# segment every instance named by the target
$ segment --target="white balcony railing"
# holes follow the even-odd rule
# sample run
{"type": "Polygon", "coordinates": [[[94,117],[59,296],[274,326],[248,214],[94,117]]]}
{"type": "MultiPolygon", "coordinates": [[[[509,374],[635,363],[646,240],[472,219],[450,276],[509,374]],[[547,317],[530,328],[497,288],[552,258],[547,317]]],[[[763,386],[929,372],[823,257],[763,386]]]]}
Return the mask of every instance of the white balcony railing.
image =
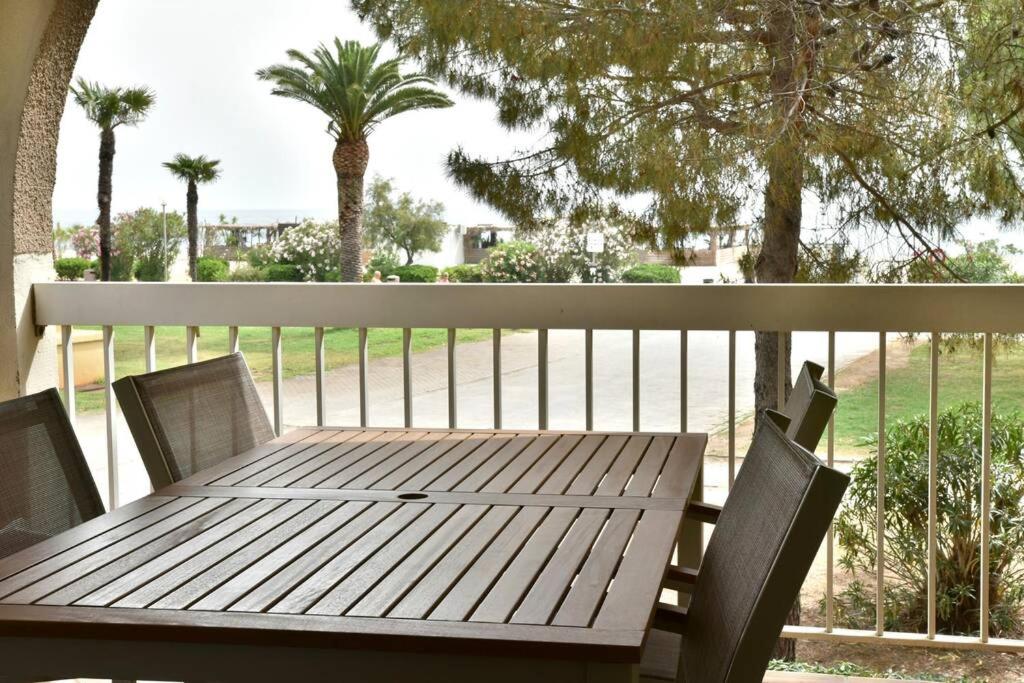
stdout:
{"type": "MultiPolygon", "coordinates": [[[[931,434],[928,458],[928,629],[922,634],[884,630],[884,505],[877,506],[876,628],[868,631],[835,628],[833,596],[833,536],[827,536],[825,623],[823,627],[787,626],[784,634],[801,638],[943,647],[1024,651],[1024,640],[989,638],[988,572],[980,572],[980,636],[972,637],[936,633],[938,435],[939,340],[944,333],[978,333],[984,338],[983,382],[980,391],[984,414],[981,501],[981,564],[989,567],[991,493],[992,335],[1024,332],[1024,286],[999,285],[853,286],[808,285],[418,285],[382,286],[319,284],[148,284],[42,283],[34,285],[35,324],[61,326],[66,349],[74,325],[100,325],[104,331],[107,448],[109,490],[116,499],[117,483],[116,405],[110,385],[114,375],[114,325],[144,325],[146,368],[156,369],[155,326],[183,326],[186,331],[186,355],[190,362],[197,358],[199,326],[228,326],[229,350],[238,350],[238,327],[268,327],[272,351],[273,421],[279,433],[283,426],[282,383],[282,327],[314,328],[316,414],[319,425],[326,417],[324,328],[359,328],[358,404],[361,424],[369,422],[367,330],[375,328],[402,328],[403,404],[406,427],[413,421],[411,387],[412,329],[447,328],[448,426],[459,427],[455,378],[457,329],[493,329],[493,426],[502,427],[502,329],[537,330],[537,428],[549,425],[548,332],[562,329],[583,330],[585,429],[594,428],[594,330],[631,330],[632,429],[640,429],[641,404],[640,341],[644,331],[679,332],[680,431],[688,427],[688,334],[692,331],[728,332],[727,458],[730,484],[736,465],[736,333],[751,330],[786,331],[827,332],[828,383],[835,383],[836,332],[878,333],[878,433],[884,436],[887,332],[911,332],[931,334],[929,414],[931,434]]],[[[877,491],[881,503],[886,484],[884,437],[880,439],[877,491]]],[[[834,423],[827,434],[826,460],[834,463],[834,423]]],[[[64,354],[64,377],[74,377],[73,354],[64,354]]],[[[69,410],[74,416],[74,389],[70,381],[65,393],[69,410]]],[[[779,363],[779,378],[785,378],[785,365],[779,363]]]]}

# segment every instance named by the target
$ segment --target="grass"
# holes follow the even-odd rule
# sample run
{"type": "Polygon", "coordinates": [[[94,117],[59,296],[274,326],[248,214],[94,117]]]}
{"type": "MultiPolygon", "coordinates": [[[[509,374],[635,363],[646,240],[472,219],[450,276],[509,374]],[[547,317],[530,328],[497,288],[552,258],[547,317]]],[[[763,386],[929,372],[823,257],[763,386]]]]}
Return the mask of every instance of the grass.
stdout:
{"type": "Polygon", "coordinates": [[[954,683],[968,683],[971,679],[932,674],[911,674],[892,670],[881,672],[849,662],[840,662],[829,664],[823,664],[799,662],[792,662],[781,660],[773,660],[769,663],[768,670],[775,671],[822,674],[837,676],[864,677],[903,680],[910,679],[954,683]]]}
{"type": "MultiPolygon", "coordinates": [[[[892,369],[887,372],[886,399],[886,422],[928,413],[930,390],[929,381],[930,359],[930,342],[916,346],[911,352],[907,367],[892,369]]],[[[982,354],[980,349],[963,346],[954,351],[948,351],[940,347],[939,374],[939,409],[968,401],[980,401],[982,389],[982,354]]],[[[865,437],[877,433],[878,377],[840,394],[838,409],[836,413],[836,434],[837,444],[849,447],[863,445],[865,437]]],[[[995,412],[1021,409],[1020,387],[1024,385],[1024,348],[1009,346],[997,348],[994,359],[993,380],[993,408],[995,412]]]]}
{"type": "MultiPolygon", "coordinates": [[[[314,346],[314,330],[309,328],[282,328],[282,371],[285,378],[312,374],[315,369],[314,346]]],[[[116,326],[115,331],[115,373],[118,378],[145,372],[144,328],[133,326],[116,326]]],[[[239,345],[257,381],[270,381],[272,372],[271,333],[268,328],[243,328],[239,328],[239,345]]],[[[358,329],[327,328],[324,337],[326,369],[332,369],[358,362],[358,329]]],[[[172,367],[186,363],[186,335],[183,327],[156,327],[157,368],[172,367]]],[[[402,329],[371,329],[368,334],[368,351],[371,358],[399,356],[402,351],[402,329]]],[[[199,338],[199,358],[203,359],[222,355],[228,348],[227,327],[202,327],[199,338]]],[[[413,332],[412,347],[414,352],[426,351],[446,345],[448,333],[443,329],[418,329],[413,332]]],[[[98,411],[104,408],[103,391],[81,391],[77,394],[76,405],[78,412],[98,411]]],[[[491,339],[491,330],[459,329],[458,337],[459,343],[491,339]]]]}

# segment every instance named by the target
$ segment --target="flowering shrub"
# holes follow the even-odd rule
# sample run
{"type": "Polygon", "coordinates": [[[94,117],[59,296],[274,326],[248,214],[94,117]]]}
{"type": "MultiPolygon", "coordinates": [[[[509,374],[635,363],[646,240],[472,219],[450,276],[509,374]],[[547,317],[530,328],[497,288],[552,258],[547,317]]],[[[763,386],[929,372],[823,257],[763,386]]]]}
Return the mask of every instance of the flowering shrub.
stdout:
{"type": "Polygon", "coordinates": [[[272,250],[272,256],[277,262],[295,265],[304,281],[327,281],[329,273],[338,270],[340,261],[340,240],[336,223],[318,223],[307,220],[301,225],[287,230],[275,243],[272,250]]]}
{"type": "Polygon", "coordinates": [[[553,225],[529,234],[527,239],[537,247],[542,257],[542,280],[549,282],[616,282],[631,259],[634,245],[622,228],[605,223],[591,223],[583,226],[553,225]],[[591,255],[586,249],[587,235],[593,232],[600,233],[604,239],[604,252],[591,255]]]}
{"type": "Polygon", "coordinates": [[[72,234],[70,239],[72,247],[79,258],[90,260],[97,258],[99,253],[99,232],[97,226],[79,226],[72,234]]]}
{"type": "Polygon", "coordinates": [[[512,241],[500,245],[492,249],[489,255],[480,265],[480,270],[483,280],[487,282],[539,282],[542,269],[541,256],[536,246],[528,242],[512,241]]]}

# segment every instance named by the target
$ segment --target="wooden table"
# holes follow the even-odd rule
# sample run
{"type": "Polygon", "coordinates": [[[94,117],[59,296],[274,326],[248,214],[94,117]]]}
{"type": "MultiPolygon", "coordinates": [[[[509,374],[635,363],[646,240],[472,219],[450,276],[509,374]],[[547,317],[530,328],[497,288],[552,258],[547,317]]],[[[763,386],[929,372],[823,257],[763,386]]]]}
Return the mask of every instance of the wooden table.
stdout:
{"type": "Polygon", "coordinates": [[[376,429],[301,429],[0,561],[0,675],[55,678],[71,676],[200,680],[507,681],[632,681],[686,505],[700,476],[705,434],[672,435],[376,429]]]}

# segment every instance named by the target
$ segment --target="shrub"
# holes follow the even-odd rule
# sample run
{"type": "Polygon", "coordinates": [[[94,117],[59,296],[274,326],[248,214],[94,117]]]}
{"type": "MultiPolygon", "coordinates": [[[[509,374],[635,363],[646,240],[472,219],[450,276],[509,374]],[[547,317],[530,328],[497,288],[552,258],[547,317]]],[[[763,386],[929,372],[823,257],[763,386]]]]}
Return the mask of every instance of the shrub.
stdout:
{"type": "Polygon", "coordinates": [[[63,280],[79,280],[83,278],[85,272],[91,265],[90,261],[84,258],[75,257],[54,260],[54,266],[58,279],[63,280]]]}
{"type": "Polygon", "coordinates": [[[250,266],[254,269],[258,270],[263,269],[275,262],[272,250],[272,245],[268,244],[254,246],[248,251],[247,260],[250,266]]]}
{"type": "Polygon", "coordinates": [[[135,263],[135,279],[139,281],[159,282],[164,280],[164,270],[163,263],[159,260],[145,260],[135,263]]]}
{"type": "Polygon", "coordinates": [[[247,265],[243,265],[228,273],[228,280],[234,282],[258,282],[266,279],[266,274],[265,272],[247,265]]]}
{"type": "Polygon", "coordinates": [[[229,273],[229,265],[226,260],[210,257],[199,257],[196,262],[197,278],[199,282],[220,282],[227,281],[229,273]]]}
{"type": "Polygon", "coordinates": [[[582,225],[554,224],[530,233],[527,238],[531,243],[536,245],[541,254],[542,280],[546,282],[614,282],[618,280],[633,254],[633,244],[626,230],[620,225],[602,222],[592,222],[582,225]],[[593,232],[603,235],[604,249],[601,253],[592,254],[586,251],[588,234],[593,232]]]}
{"type": "MultiPolygon", "coordinates": [[[[162,279],[164,263],[163,217],[160,211],[149,208],[140,208],[135,211],[119,214],[112,226],[112,280],[128,280],[135,276],[141,275],[140,279],[155,280],[162,279]]],[[[186,235],[184,218],[180,213],[172,212],[166,215],[167,232],[166,263],[173,263],[177,256],[182,241],[186,235]]]]}
{"type": "MultiPolygon", "coordinates": [[[[982,422],[981,407],[976,403],[967,403],[941,411],[938,423],[938,493],[937,627],[941,633],[976,634],[979,628],[980,542],[980,506],[982,422]]],[[[886,431],[885,619],[887,629],[926,630],[927,620],[927,562],[929,421],[926,415],[892,424],[886,431]]],[[[992,416],[992,508],[989,576],[990,586],[990,627],[992,634],[1013,635],[1021,633],[1021,609],[1024,604],[1024,448],[1024,418],[1017,412],[992,416]]],[[[876,558],[875,529],[877,456],[860,461],[852,470],[852,482],[834,528],[843,551],[841,562],[847,569],[873,572],[876,558]]],[[[873,610],[864,610],[867,592],[862,585],[855,585],[837,597],[837,611],[859,627],[873,626],[873,610]]]]}
{"type": "Polygon", "coordinates": [[[479,265],[471,264],[463,264],[449,267],[443,270],[448,274],[450,282],[457,283],[478,283],[483,281],[481,270],[479,265]]]}
{"type": "Polygon", "coordinates": [[[363,281],[370,281],[375,271],[380,271],[384,279],[401,265],[395,253],[387,250],[376,251],[366,266],[363,281]]]}
{"type": "Polygon", "coordinates": [[[78,256],[82,258],[89,259],[98,257],[99,251],[99,231],[97,226],[76,226],[72,228],[70,240],[73,248],[78,256]]]}
{"type": "Polygon", "coordinates": [[[432,283],[437,281],[438,269],[435,267],[427,265],[410,265],[408,266],[400,266],[394,269],[389,275],[395,275],[399,277],[400,282],[425,283],[432,283]]]}
{"type": "Polygon", "coordinates": [[[622,275],[622,281],[630,283],[659,283],[668,284],[680,282],[680,274],[678,268],[672,266],[657,264],[640,264],[625,271],[622,275]]]}
{"type": "Polygon", "coordinates": [[[541,257],[535,245],[517,240],[500,244],[492,249],[487,257],[480,265],[482,279],[487,282],[539,282],[541,273],[541,257]]]}
{"type": "Polygon", "coordinates": [[[279,263],[268,266],[265,270],[266,280],[270,282],[301,282],[305,281],[305,277],[299,266],[292,264],[285,264],[279,263]]]}
{"type": "Polygon", "coordinates": [[[324,282],[328,273],[339,268],[341,250],[337,223],[318,223],[307,220],[298,226],[287,230],[274,244],[272,251],[273,257],[280,263],[295,265],[301,274],[301,280],[324,282]]]}

